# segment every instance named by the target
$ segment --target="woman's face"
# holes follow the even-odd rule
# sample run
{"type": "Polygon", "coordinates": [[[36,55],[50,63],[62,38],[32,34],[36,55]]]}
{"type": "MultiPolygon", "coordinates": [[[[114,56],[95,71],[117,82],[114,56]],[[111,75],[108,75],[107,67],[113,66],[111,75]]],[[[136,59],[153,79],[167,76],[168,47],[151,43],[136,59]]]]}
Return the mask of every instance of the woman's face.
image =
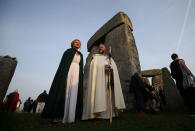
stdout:
{"type": "Polygon", "coordinates": [[[81,45],[80,41],[76,40],[75,42],[74,40],[73,49],[74,47],[77,51],[81,46],[81,45]]]}

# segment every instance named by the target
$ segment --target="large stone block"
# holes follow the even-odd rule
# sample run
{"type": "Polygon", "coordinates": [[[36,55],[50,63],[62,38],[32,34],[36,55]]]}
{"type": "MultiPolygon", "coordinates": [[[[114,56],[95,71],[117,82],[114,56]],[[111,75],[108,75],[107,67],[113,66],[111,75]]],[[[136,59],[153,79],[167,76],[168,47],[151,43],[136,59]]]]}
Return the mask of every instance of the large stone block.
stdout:
{"type": "Polygon", "coordinates": [[[162,75],[164,88],[166,99],[167,104],[166,105],[166,110],[171,111],[180,111],[185,110],[185,108],[184,103],[180,94],[177,88],[176,89],[176,85],[174,81],[171,77],[170,73],[167,68],[162,68],[162,75]]]}
{"type": "Polygon", "coordinates": [[[99,44],[98,42],[110,32],[118,26],[124,24],[128,25],[131,30],[133,31],[133,27],[131,22],[128,16],[122,12],[117,13],[114,17],[113,17],[105,24],[89,39],[87,46],[89,53],[91,49],[94,44],[99,44]]]}
{"type": "Polygon", "coordinates": [[[129,95],[129,86],[132,75],[137,72],[140,73],[141,73],[140,65],[139,61],[138,52],[136,47],[134,38],[132,33],[127,24],[122,24],[109,33],[107,35],[105,39],[105,44],[107,49],[108,49],[110,45],[112,48],[112,56],[115,61],[116,65],[117,65],[120,78],[121,85],[123,92],[124,97],[127,108],[132,108],[132,99],[133,99],[132,95],[129,95]]]}
{"type": "Polygon", "coordinates": [[[163,85],[162,75],[157,75],[153,77],[152,78],[152,85],[159,89],[160,86],[164,86],[163,85]]]}
{"type": "Polygon", "coordinates": [[[146,77],[141,77],[145,80],[143,81],[147,83],[145,84],[151,85],[151,84],[148,78],[146,77]]]}
{"type": "Polygon", "coordinates": [[[14,74],[17,63],[16,59],[14,58],[10,58],[12,57],[6,56],[4,57],[0,56],[0,102],[2,102],[4,98],[7,91],[9,85],[14,74]]]}
{"type": "Polygon", "coordinates": [[[152,69],[150,70],[144,70],[141,72],[143,77],[153,77],[158,75],[162,75],[162,70],[160,69],[152,69]]]}
{"type": "Polygon", "coordinates": [[[85,89],[87,88],[87,84],[89,69],[90,64],[93,54],[98,53],[98,47],[100,43],[104,43],[108,51],[108,47],[111,46],[112,48],[112,56],[115,61],[118,68],[119,74],[120,79],[124,97],[127,109],[129,109],[133,107],[133,95],[128,94],[131,77],[135,72],[141,73],[139,58],[138,53],[136,46],[134,37],[132,33],[133,28],[130,20],[127,15],[121,12],[120,12],[116,15],[103,26],[92,36],[88,42],[88,51],[90,52],[86,60],[86,64],[84,68],[84,97],[85,95],[85,89]]]}

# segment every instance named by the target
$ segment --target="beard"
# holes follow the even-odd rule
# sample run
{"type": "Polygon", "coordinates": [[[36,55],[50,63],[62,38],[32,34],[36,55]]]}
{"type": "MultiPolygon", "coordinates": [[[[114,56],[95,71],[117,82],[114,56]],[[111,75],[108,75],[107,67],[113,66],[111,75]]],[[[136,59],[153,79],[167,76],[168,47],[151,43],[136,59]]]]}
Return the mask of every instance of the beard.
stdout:
{"type": "Polygon", "coordinates": [[[101,54],[104,54],[106,52],[103,50],[99,50],[100,55],[101,54]]]}

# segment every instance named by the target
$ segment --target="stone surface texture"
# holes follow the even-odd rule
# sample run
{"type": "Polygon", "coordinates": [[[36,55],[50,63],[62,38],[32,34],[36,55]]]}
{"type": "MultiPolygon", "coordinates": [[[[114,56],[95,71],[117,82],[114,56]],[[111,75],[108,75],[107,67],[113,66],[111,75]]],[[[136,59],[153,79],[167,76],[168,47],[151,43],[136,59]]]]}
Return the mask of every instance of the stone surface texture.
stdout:
{"type": "Polygon", "coordinates": [[[118,68],[119,75],[122,88],[125,101],[127,109],[133,108],[133,95],[128,93],[129,92],[129,88],[130,82],[132,75],[136,72],[141,73],[141,71],[138,52],[136,46],[134,37],[132,33],[133,29],[132,24],[128,16],[122,12],[119,12],[104,25],[89,39],[88,44],[87,43],[88,47],[89,54],[86,60],[86,64],[84,68],[84,97],[85,95],[85,89],[87,88],[87,84],[89,69],[90,64],[93,54],[99,53],[98,52],[98,47],[100,43],[104,43],[106,47],[106,48],[108,52],[109,46],[111,46],[112,50],[112,56],[118,68]]]}
{"type": "Polygon", "coordinates": [[[5,96],[10,83],[12,78],[14,74],[17,63],[17,60],[15,58],[7,57],[0,56],[0,102],[2,102],[5,96]]]}

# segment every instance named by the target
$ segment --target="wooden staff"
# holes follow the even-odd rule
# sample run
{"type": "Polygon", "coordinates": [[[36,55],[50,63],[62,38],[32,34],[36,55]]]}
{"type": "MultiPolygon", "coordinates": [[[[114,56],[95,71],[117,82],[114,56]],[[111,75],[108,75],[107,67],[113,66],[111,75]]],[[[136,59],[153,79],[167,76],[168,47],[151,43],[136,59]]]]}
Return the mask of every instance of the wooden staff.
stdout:
{"type": "MultiPolygon", "coordinates": [[[[112,123],[112,96],[111,83],[111,69],[108,73],[108,79],[109,93],[110,107],[110,123],[112,123]]],[[[109,65],[111,65],[111,46],[109,46],[109,65]]]]}

